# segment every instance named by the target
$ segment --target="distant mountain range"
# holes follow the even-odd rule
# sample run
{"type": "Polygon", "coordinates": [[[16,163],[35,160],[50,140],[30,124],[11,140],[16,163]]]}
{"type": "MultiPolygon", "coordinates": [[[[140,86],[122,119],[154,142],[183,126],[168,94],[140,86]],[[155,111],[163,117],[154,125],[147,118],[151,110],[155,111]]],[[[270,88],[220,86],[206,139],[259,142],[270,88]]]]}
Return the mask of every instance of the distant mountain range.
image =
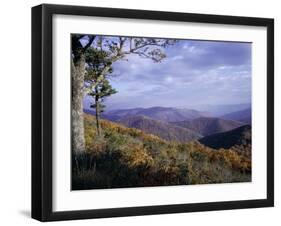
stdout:
{"type": "Polygon", "coordinates": [[[252,120],[251,113],[252,112],[251,108],[249,108],[239,111],[234,112],[221,116],[222,118],[232,120],[243,122],[248,123],[246,124],[251,124],[251,118],[252,120]]]}
{"type": "Polygon", "coordinates": [[[231,120],[226,120],[221,118],[207,117],[201,117],[192,120],[173,122],[173,124],[181,127],[189,129],[198,133],[204,136],[210,135],[216,133],[224,132],[227,131],[232,130],[245,124],[243,124],[243,123],[231,120]]]}
{"type": "Polygon", "coordinates": [[[205,145],[215,149],[223,148],[227,149],[235,145],[240,145],[244,146],[251,145],[251,126],[249,125],[245,125],[230,131],[211,135],[203,138],[199,140],[199,142],[205,145]]]}
{"type": "Polygon", "coordinates": [[[140,115],[148,117],[152,119],[159,120],[165,122],[183,121],[184,120],[194,119],[200,117],[207,117],[211,116],[211,114],[207,112],[199,111],[191,109],[183,109],[163,107],[152,107],[150,108],[143,108],[125,109],[109,111],[108,113],[104,114],[103,113],[103,118],[114,121],[119,120],[125,117],[131,116],[140,115]]]}
{"type": "MultiPolygon", "coordinates": [[[[213,117],[209,112],[200,111],[189,109],[183,109],[168,107],[152,107],[150,108],[143,108],[123,109],[110,111],[102,114],[102,118],[121,124],[127,127],[139,129],[146,133],[153,134],[168,141],[187,142],[193,140],[200,140],[203,144],[210,145],[210,147],[226,147],[235,143],[240,144],[237,140],[240,136],[236,129],[241,128],[247,124],[251,124],[251,108],[249,108],[227,114],[220,117],[213,117]],[[228,131],[235,131],[232,133],[223,134],[228,131]]],[[[94,110],[88,109],[84,109],[85,112],[93,115],[95,114],[94,110]]],[[[244,127],[248,129],[252,127],[244,127]]]]}
{"type": "Polygon", "coordinates": [[[194,106],[194,109],[201,111],[205,111],[210,112],[213,116],[217,116],[217,117],[228,114],[234,112],[240,111],[242,110],[251,108],[251,103],[247,103],[243,104],[239,104],[221,105],[202,105],[194,106]]]}
{"type": "Polygon", "coordinates": [[[127,116],[123,118],[116,121],[117,122],[131,128],[134,128],[139,129],[147,133],[153,134],[159,137],[168,141],[172,141],[187,142],[193,140],[197,140],[202,137],[200,134],[188,129],[176,126],[176,125],[171,124],[149,118],[142,115],[137,115],[133,116],[127,116]]]}

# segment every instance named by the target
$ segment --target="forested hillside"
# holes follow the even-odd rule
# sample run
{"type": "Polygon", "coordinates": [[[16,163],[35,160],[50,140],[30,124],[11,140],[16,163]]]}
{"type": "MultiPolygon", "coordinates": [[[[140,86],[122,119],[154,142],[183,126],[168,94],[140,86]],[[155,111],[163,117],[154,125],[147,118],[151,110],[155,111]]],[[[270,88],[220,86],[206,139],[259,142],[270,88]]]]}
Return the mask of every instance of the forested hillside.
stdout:
{"type": "Polygon", "coordinates": [[[197,141],[193,141],[185,143],[172,142],[166,141],[154,135],[145,133],[139,129],[130,128],[105,120],[101,120],[102,134],[98,137],[95,128],[95,117],[85,114],[85,122],[86,153],[81,155],[73,154],[73,168],[72,187],[74,190],[81,189],[106,188],[167,185],[194,184],[219,183],[242,182],[251,181],[251,159],[242,153],[231,149],[224,149],[214,150],[205,146],[197,141]]]}
{"type": "Polygon", "coordinates": [[[210,117],[200,117],[193,120],[174,122],[175,125],[180,126],[184,128],[187,128],[196,132],[204,136],[207,136],[215,133],[219,133],[227,131],[232,130],[241,126],[245,124],[237,121],[229,120],[228,120],[220,118],[210,117]]]}
{"type": "Polygon", "coordinates": [[[187,141],[196,140],[203,137],[202,136],[202,135],[189,129],[180,127],[169,123],[161,122],[163,121],[154,120],[144,116],[140,115],[135,115],[137,116],[133,116],[125,117],[117,121],[117,122],[122,124],[126,126],[126,127],[139,129],[147,133],[153,134],[168,141],[189,142],[187,141]]]}

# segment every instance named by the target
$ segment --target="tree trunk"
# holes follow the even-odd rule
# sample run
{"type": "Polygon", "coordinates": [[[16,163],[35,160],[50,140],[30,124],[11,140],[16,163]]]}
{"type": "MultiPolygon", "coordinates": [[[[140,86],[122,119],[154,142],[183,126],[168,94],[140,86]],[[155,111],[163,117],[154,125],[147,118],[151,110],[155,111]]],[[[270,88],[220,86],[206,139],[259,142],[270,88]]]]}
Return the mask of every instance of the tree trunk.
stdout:
{"type": "Polygon", "coordinates": [[[96,108],[95,112],[96,116],[96,121],[97,133],[99,137],[100,135],[100,131],[99,116],[99,110],[100,112],[99,105],[99,99],[97,95],[95,98],[95,104],[96,108]]]}
{"type": "Polygon", "coordinates": [[[71,65],[72,87],[72,150],[77,154],[81,154],[85,153],[85,147],[84,126],[83,103],[84,93],[83,88],[84,90],[84,85],[85,63],[85,56],[83,53],[77,62],[74,63],[72,59],[71,65]]]}

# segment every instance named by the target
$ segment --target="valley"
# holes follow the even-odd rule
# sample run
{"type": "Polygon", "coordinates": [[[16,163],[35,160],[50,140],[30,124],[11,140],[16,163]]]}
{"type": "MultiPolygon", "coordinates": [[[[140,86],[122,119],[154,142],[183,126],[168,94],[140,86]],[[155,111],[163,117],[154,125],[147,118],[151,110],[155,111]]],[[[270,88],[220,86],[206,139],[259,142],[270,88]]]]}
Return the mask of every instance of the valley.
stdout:
{"type": "Polygon", "coordinates": [[[95,127],[96,121],[92,111],[84,114],[86,149],[86,154],[82,156],[75,156],[76,161],[83,166],[83,172],[73,167],[73,173],[72,188],[75,190],[149,186],[222,183],[251,182],[251,125],[242,122],[215,117],[211,117],[207,112],[193,111],[185,109],[180,110],[171,108],[140,109],[114,111],[103,115],[101,122],[101,135],[97,134],[95,127]],[[176,123],[174,119],[180,119],[176,123]]]}

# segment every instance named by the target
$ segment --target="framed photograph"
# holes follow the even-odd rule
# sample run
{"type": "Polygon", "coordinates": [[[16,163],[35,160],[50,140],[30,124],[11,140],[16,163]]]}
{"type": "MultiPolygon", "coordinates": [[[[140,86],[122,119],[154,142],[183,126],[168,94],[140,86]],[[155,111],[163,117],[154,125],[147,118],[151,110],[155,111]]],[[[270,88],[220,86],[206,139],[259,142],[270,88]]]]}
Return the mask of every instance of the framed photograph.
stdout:
{"type": "Polygon", "coordinates": [[[274,19],[183,13],[43,4],[32,8],[32,217],[41,221],[47,221],[126,216],[263,207],[274,206],[274,19]]]}

